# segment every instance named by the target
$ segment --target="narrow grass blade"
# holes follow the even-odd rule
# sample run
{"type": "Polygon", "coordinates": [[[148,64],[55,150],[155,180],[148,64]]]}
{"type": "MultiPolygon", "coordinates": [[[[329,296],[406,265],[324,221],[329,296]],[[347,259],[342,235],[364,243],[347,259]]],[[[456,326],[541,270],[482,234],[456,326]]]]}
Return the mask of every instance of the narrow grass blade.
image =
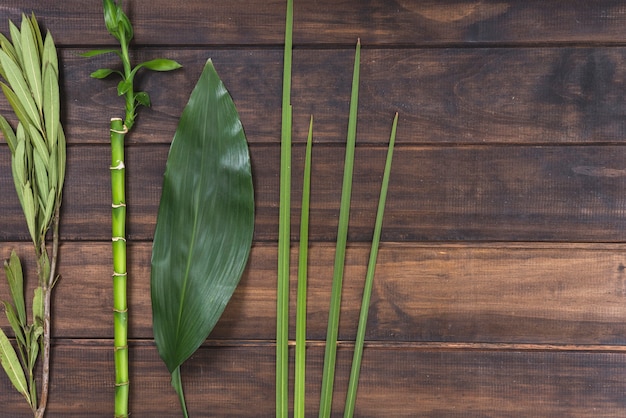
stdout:
{"type": "Polygon", "coordinates": [[[344,173],[339,217],[333,278],[326,340],[319,414],[319,418],[329,418],[331,413],[338,331],[344,266],[349,218],[354,160],[357,120],[360,66],[360,39],[357,43],[355,55],[347,137],[344,166],[344,173]]]}
{"type": "Polygon", "coordinates": [[[387,193],[394,149],[398,116],[396,112],[393,123],[389,143],[379,199],[370,255],[363,292],[361,308],[350,377],[345,406],[344,411],[344,418],[349,418],[353,417],[356,400],[365,333],[367,324],[369,308],[379,246],[384,214],[387,193]]]}
{"type": "Polygon", "coordinates": [[[305,414],[305,389],[306,349],[307,282],[309,219],[310,195],[311,161],[311,156],[313,129],[313,117],[311,116],[306,148],[303,181],[300,232],[298,279],[297,297],[296,308],[296,341],[295,364],[294,405],[294,418],[304,418],[305,414]]]}
{"type": "Polygon", "coordinates": [[[276,418],[287,418],[289,410],[288,399],[288,370],[289,366],[288,341],[289,297],[290,254],[291,172],[291,142],[292,124],[291,87],[292,47],[293,15],[293,0],[287,0],[285,34],[283,80],[282,113],[280,165],[279,231],[278,240],[277,293],[276,355],[276,418]]]}

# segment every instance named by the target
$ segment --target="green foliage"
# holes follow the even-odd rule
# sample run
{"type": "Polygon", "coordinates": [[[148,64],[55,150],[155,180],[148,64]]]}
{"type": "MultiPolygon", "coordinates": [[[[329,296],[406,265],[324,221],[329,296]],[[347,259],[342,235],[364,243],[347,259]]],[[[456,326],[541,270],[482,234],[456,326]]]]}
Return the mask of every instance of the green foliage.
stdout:
{"type": "Polygon", "coordinates": [[[128,317],[127,296],[126,247],[126,208],[124,138],[134,125],[137,106],[150,106],[150,99],[147,92],[135,92],[134,87],[135,74],[142,68],[155,71],[169,71],[182,67],[176,61],[160,58],[147,61],[132,67],[129,54],[130,43],[133,37],[133,30],[130,20],[124,12],[121,4],[113,0],[102,0],[105,25],[110,34],[119,41],[120,49],[101,49],[85,52],[81,56],[90,57],[113,53],[121,59],[122,70],[99,69],[91,73],[91,78],[102,79],[112,75],[118,75],[121,79],[117,87],[118,96],[124,96],[125,104],[125,119],[112,118],[110,126],[111,152],[112,231],[113,275],[113,284],[115,367],[115,417],[128,417],[129,387],[129,364],[127,334],[128,317]]]}
{"type": "Polygon", "coordinates": [[[159,353],[172,375],[172,382],[185,409],[180,380],[180,366],[204,341],[217,322],[236,287],[246,265],[251,245],[254,225],[254,197],[249,154],[245,135],[234,103],[209,59],[182,113],[168,156],[155,232],[151,264],[151,288],[154,336],[159,353]]]}
{"type": "Polygon", "coordinates": [[[35,17],[23,15],[20,28],[9,21],[10,39],[0,34],[0,75],[5,81],[0,84],[3,93],[18,119],[16,130],[0,115],[0,129],[11,150],[11,163],[14,186],[23,211],[36,256],[39,284],[34,293],[32,323],[28,322],[25,305],[23,272],[18,256],[13,251],[4,268],[10,291],[10,301],[4,301],[6,315],[15,336],[17,352],[4,332],[0,332],[1,363],[13,385],[26,399],[35,417],[42,417],[46,408],[49,376],[50,328],[50,307],[51,293],[57,277],[55,270],[59,239],[58,230],[62,191],[65,177],[66,151],[65,138],[60,120],[59,70],[56,49],[52,36],[48,33],[43,37],[35,17]],[[39,357],[42,353],[42,378],[41,401],[38,405],[35,372],[39,357]],[[52,227],[52,264],[49,257],[45,238],[52,227]]]}
{"type": "Polygon", "coordinates": [[[159,58],[140,63],[132,68],[129,53],[130,43],[133,37],[133,30],[130,20],[124,12],[121,4],[113,0],[103,0],[103,5],[105,25],[110,34],[120,42],[120,49],[103,49],[93,50],[80,54],[84,57],[92,57],[104,54],[113,53],[117,54],[122,62],[123,70],[99,69],[91,73],[92,78],[103,79],[113,74],[119,75],[121,79],[118,85],[117,90],[119,96],[125,96],[126,110],[124,124],[129,131],[134,124],[137,106],[150,106],[150,100],[147,92],[134,92],[134,78],[137,72],[142,68],[154,71],[169,71],[181,68],[180,64],[174,60],[159,58]]]}

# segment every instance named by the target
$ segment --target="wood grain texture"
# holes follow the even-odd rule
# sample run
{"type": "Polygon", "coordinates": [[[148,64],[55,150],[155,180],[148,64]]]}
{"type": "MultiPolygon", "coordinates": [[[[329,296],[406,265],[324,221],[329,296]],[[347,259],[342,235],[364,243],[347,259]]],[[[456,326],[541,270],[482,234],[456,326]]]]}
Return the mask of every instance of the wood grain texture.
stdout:
{"type": "MultiPolygon", "coordinates": [[[[624,245],[562,245],[532,244],[516,245],[435,245],[384,243],[380,251],[371,305],[367,336],[368,341],[391,346],[411,342],[427,343],[616,345],[625,344],[626,327],[623,320],[626,315],[626,258],[624,245]]],[[[62,280],[55,292],[53,330],[56,338],[97,339],[112,335],[112,326],[108,319],[112,302],[110,293],[110,249],[107,243],[64,243],[61,249],[62,258],[59,268],[62,280]]],[[[235,341],[271,341],[275,334],[276,245],[258,243],[253,247],[247,270],[224,315],[211,335],[211,339],[231,343],[235,341]]],[[[314,243],[310,251],[308,320],[308,340],[323,341],[325,337],[334,253],[333,244],[314,243]]],[[[149,286],[149,264],[151,249],[150,243],[133,243],[129,248],[130,305],[132,311],[129,335],[132,339],[148,340],[152,338],[149,286]]],[[[354,339],[369,248],[362,243],[348,246],[339,338],[346,343],[354,339]]],[[[3,243],[0,247],[2,257],[7,257],[11,248],[28,255],[28,244],[3,243]]],[[[292,314],[295,313],[295,281],[292,285],[292,314]]],[[[7,290],[4,286],[0,288],[0,299],[7,299],[7,290]]],[[[5,317],[1,317],[0,325],[9,327],[5,317]]],[[[294,275],[296,254],[294,249],[294,275]]]]}
{"type": "MultiPolygon", "coordinates": [[[[518,146],[512,147],[465,146],[461,147],[398,147],[391,176],[393,187],[389,190],[383,241],[539,241],[618,242],[622,240],[626,226],[624,187],[626,176],[623,161],[626,150],[620,146],[518,146]]],[[[107,146],[70,147],[62,226],[63,237],[68,240],[109,240],[108,220],[110,214],[108,174],[109,160],[107,146]]],[[[168,146],[157,145],[127,147],[129,239],[150,240],[153,234],[168,146]]],[[[312,240],[331,241],[335,237],[341,189],[336,184],[342,173],[343,148],[319,146],[313,149],[311,197],[311,236],[312,240]]],[[[350,235],[352,241],[367,241],[371,237],[386,149],[379,147],[359,147],[356,152],[350,235]]],[[[253,146],[251,156],[255,180],[256,212],[255,239],[259,241],[275,241],[277,236],[279,155],[278,146],[253,146]]],[[[0,237],[4,240],[25,240],[27,235],[18,201],[14,193],[8,162],[5,158],[0,163],[0,185],[8,194],[0,203],[0,237]]],[[[301,173],[302,146],[294,149],[294,173],[301,173]]],[[[299,207],[300,176],[294,174],[294,209],[299,207]]],[[[297,222],[297,212],[293,213],[293,222],[297,222]]]]}
{"type": "MultiPolygon", "coordinates": [[[[626,368],[626,353],[611,353],[544,351],[437,350],[417,347],[401,350],[391,350],[365,347],[360,384],[355,416],[371,418],[387,416],[400,417],[515,417],[524,416],[619,417],[624,407],[623,393],[626,388],[622,377],[626,368]]],[[[274,347],[262,345],[224,348],[203,347],[183,367],[186,395],[190,416],[217,417],[268,417],[274,414],[273,376],[274,368],[274,347]]],[[[110,417],[112,409],[109,399],[113,392],[107,373],[103,371],[112,360],[112,350],[98,345],[90,345],[63,340],[55,346],[53,372],[57,384],[52,388],[48,417],[84,417],[87,410],[90,417],[110,417]],[[71,357],[78,347],[85,364],[79,364],[71,357]]],[[[156,350],[150,345],[140,344],[131,346],[132,369],[131,380],[137,389],[130,395],[136,416],[161,418],[172,417],[177,407],[175,395],[171,389],[167,370],[159,364],[156,350]]],[[[313,372],[307,375],[307,416],[316,416],[323,347],[310,347],[308,351],[308,364],[313,372]]],[[[336,395],[333,406],[333,418],[341,416],[352,350],[340,348],[338,352],[336,395]]],[[[0,388],[5,399],[3,412],[14,418],[28,418],[19,397],[9,390],[7,380],[3,375],[0,379],[0,388]]]]}
{"type": "MultiPolygon", "coordinates": [[[[555,42],[586,43],[590,42],[619,43],[625,38],[626,19],[620,0],[582,1],[559,0],[547,2],[539,0],[485,1],[466,0],[450,1],[376,0],[364,2],[356,0],[318,0],[294,3],[294,43],[335,45],[339,43],[351,43],[359,35],[366,43],[409,46],[417,44],[436,45],[455,43],[507,43],[514,44],[555,42]]],[[[134,0],[128,7],[135,29],[137,43],[143,45],[236,45],[281,44],[283,39],[285,3],[280,0],[238,0],[206,3],[202,0],[187,0],[183,7],[164,0],[134,0]]],[[[84,2],[80,0],[69,0],[60,4],[50,0],[7,0],[0,9],[7,18],[19,21],[20,13],[34,11],[59,40],[60,45],[93,44],[109,44],[102,20],[99,2],[84,2]]]]}
{"type": "MultiPolygon", "coordinates": [[[[399,111],[400,122],[368,326],[356,417],[619,417],[625,415],[626,365],[626,199],[626,116],[626,18],[623,1],[507,1],[317,0],[295,2],[293,94],[294,117],[293,240],[297,240],[302,165],[309,115],[315,116],[309,275],[307,416],[316,416],[337,221],[352,64],[356,39],[362,40],[361,87],[356,159],[333,417],[341,413],[379,189],[392,116],[399,111]]],[[[142,110],[127,143],[132,417],[175,417],[179,406],[152,340],[149,292],[149,258],[167,152],[181,112],[206,60],[211,57],[239,109],[251,147],[256,209],[254,244],[244,278],[212,335],[182,370],[191,416],[232,417],[274,416],[275,287],[284,0],[234,0],[229,2],[134,0],[124,2],[136,30],[131,54],[137,62],[158,57],[176,58],[185,68],[169,74],[141,73],[136,82],[152,96],[153,108],[142,110]]],[[[63,210],[60,280],[54,298],[53,326],[54,348],[50,417],[111,417],[113,402],[108,124],[124,106],[116,95],[116,80],[92,80],[87,75],[96,69],[118,65],[113,56],[82,58],[80,52],[114,44],[104,28],[100,1],[5,0],[0,6],[0,32],[6,33],[7,18],[19,22],[21,13],[33,11],[60,45],[63,121],[68,137],[68,168],[63,210]]],[[[0,258],[6,258],[14,247],[24,256],[29,289],[33,287],[31,244],[14,190],[6,144],[0,143],[0,258]]],[[[0,375],[0,417],[31,417],[4,375],[0,375]]],[[[0,99],[0,113],[14,121],[7,103],[0,99]]],[[[7,288],[0,279],[0,301],[7,298],[7,288]]],[[[0,327],[8,331],[7,319],[0,315],[0,327]]]]}

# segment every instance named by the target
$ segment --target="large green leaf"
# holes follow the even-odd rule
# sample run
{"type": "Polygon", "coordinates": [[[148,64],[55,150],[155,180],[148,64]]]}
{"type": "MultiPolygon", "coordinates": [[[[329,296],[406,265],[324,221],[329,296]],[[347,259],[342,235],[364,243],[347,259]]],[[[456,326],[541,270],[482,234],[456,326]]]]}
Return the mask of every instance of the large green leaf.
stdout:
{"type": "Polygon", "coordinates": [[[245,134],[233,101],[209,59],[182,115],[168,155],[152,251],[151,289],[154,337],[160,355],[171,373],[177,371],[179,367],[202,343],[216,324],[238,283],[245,267],[251,246],[254,223],[254,198],[249,154],[245,134]]]}

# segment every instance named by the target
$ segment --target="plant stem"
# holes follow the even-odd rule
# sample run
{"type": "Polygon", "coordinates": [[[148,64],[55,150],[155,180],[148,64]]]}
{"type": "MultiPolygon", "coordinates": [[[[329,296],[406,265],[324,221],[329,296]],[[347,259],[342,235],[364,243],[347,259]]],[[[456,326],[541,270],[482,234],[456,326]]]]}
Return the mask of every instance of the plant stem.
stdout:
{"type": "Polygon", "coordinates": [[[58,258],[59,241],[60,206],[61,202],[59,198],[56,206],[52,222],[52,256],[50,262],[50,271],[49,275],[42,284],[43,303],[44,307],[43,330],[42,343],[43,347],[42,360],[42,380],[41,393],[38,407],[35,416],[37,418],[43,418],[46,410],[49,390],[50,364],[51,350],[51,300],[53,287],[56,283],[56,270],[58,258]]]}
{"type": "Polygon", "coordinates": [[[363,292],[359,321],[347,394],[344,412],[344,418],[351,418],[354,413],[363,349],[364,340],[368,317],[369,308],[378,252],[390,174],[395,141],[398,118],[397,112],[393,122],[390,138],[379,199],[370,255],[363,292]]]}
{"type": "Polygon", "coordinates": [[[114,351],[115,369],[116,373],[115,380],[115,417],[128,417],[129,378],[128,367],[127,318],[128,313],[126,292],[127,282],[126,257],[126,236],[125,232],[126,214],[124,149],[124,139],[127,129],[120,118],[113,118],[110,125],[111,151],[111,167],[112,213],[112,244],[113,266],[114,351]]]}
{"type": "Polygon", "coordinates": [[[291,168],[291,147],[292,109],[290,101],[291,91],[292,34],[293,20],[293,0],[287,0],[284,59],[282,110],[281,145],[280,187],[278,253],[277,313],[276,346],[276,418],[288,418],[288,368],[289,364],[288,345],[290,255],[290,210],[291,168]]]}

